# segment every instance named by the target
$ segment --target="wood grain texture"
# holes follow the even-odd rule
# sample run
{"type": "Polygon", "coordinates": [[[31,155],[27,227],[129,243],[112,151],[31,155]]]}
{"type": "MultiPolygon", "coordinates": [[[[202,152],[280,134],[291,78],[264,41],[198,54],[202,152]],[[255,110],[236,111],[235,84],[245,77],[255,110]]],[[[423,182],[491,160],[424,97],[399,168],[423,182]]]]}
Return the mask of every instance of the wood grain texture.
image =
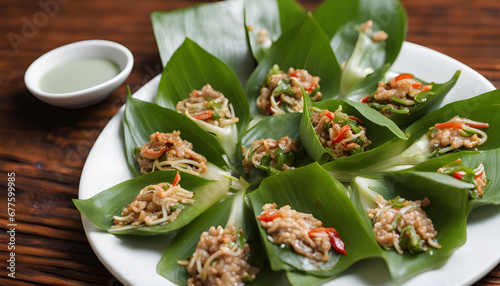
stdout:
{"type": "MultiPolygon", "coordinates": [[[[84,163],[93,144],[110,119],[125,102],[125,84],[135,91],[161,72],[161,64],[149,16],[152,11],[174,9],[209,1],[178,0],[146,1],[124,0],[120,1],[18,0],[0,2],[0,35],[4,38],[0,43],[0,199],[0,248],[2,271],[0,285],[116,285],[120,284],[103,266],[91,249],[82,227],[80,215],[70,200],[77,197],[79,180],[84,163]],[[103,102],[91,107],[75,110],[68,110],[50,106],[33,97],[26,89],[23,79],[27,67],[40,55],[61,45],[88,39],[104,39],[118,42],[129,48],[135,57],[135,64],[129,79],[103,102]],[[6,247],[9,238],[6,234],[8,221],[6,193],[8,172],[16,172],[16,280],[6,277],[5,265],[9,254],[6,247]],[[17,42],[10,41],[17,34],[17,42]]],[[[496,87],[500,87],[500,1],[482,0],[402,0],[410,19],[407,40],[444,53],[473,68],[490,80],[496,87]]],[[[475,284],[480,285],[500,285],[500,265],[475,284]]],[[[320,1],[302,0],[302,4],[309,9],[314,9],[320,1]]]]}

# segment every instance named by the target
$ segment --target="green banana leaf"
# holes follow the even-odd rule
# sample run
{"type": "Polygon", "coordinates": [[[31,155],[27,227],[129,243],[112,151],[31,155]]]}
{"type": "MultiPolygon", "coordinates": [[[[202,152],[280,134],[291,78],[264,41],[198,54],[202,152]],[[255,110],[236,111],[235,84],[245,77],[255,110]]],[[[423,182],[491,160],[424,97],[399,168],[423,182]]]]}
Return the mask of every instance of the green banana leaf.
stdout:
{"type": "MultiPolygon", "coordinates": [[[[456,115],[478,121],[483,122],[488,122],[490,127],[484,130],[488,136],[488,140],[482,145],[476,148],[481,151],[496,149],[500,144],[500,130],[494,127],[500,122],[500,114],[496,111],[500,105],[500,90],[495,90],[471,98],[454,102],[433,111],[424,116],[405,129],[408,139],[406,142],[397,142],[387,158],[359,171],[365,173],[372,173],[408,169],[433,157],[432,150],[429,146],[430,142],[426,135],[430,127],[437,123],[446,122],[456,115]]],[[[331,169],[325,166],[335,177],[342,181],[346,181],[352,178],[356,173],[340,168],[331,169]]]]}
{"type": "Polygon", "coordinates": [[[279,8],[279,13],[280,11],[279,17],[282,31],[287,31],[294,27],[297,23],[307,12],[298,1],[294,0],[277,0],[279,8]]]}
{"type": "Polygon", "coordinates": [[[244,232],[248,237],[248,242],[252,250],[252,256],[251,264],[261,269],[253,284],[258,285],[275,285],[283,278],[275,272],[271,272],[268,268],[264,267],[264,259],[259,240],[255,223],[253,221],[253,214],[251,210],[245,203],[245,190],[241,190],[223,201],[216,204],[180,231],[169,244],[165,250],[162,257],[157,266],[157,272],[172,282],[181,285],[186,285],[187,280],[190,276],[184,267],[179,265],[176,261],[188,259],[193,253],[200,238],[201,233],[209,230],[210,227],[225,226],[233,223],[237,226],[242,228],[244,232]]]}
{"type": "MultiPolygon", "coordinates": [[[[288,113],[280,116],[271,116],[259,122],[245,133],[241,139],[240,147],[242,146],[249,147],[253,141],[262,139],[271,138],[278,140],[282,137],[287,136],[291,137],[292,139],[299,140],[299,129],[301,118],[301,113],[288,113]]],[[[268,176],[264,171],[258,170],[254,168],[250,174],[246,175],[243,170],[243,165],[239,162],[243,162],[243,154],[238,152],[236,162],[239,163],[238,173],[246,179],[252,186],[257,185],[264,178],[268,176]]],[[[298,167],[306,165],[313,162],[313,161],[302,149],[298,156],[295,157],[293,166],[298,167]]],[[[255,187],[248,188],[252,191],[255,187]]]]}
{"type": "MultiPolygon", "coordinates": [[[[313,107],[335,111],[342,105],[342,112],[351,116],[355,116],[363,121],[363,125],[366,129],[367,136],[372,142],[367,151],[347,157],[337,159],[331,162],[326,169],[334,169],[338,166],[346,171],[362,169],[360,166],[368,166],[374,164],[392,154],[394,152],[386,153],[392,150],[397,150],[394,145],[406,140],[406,136],[393,122],[374,110],[365,105],[358,102],[335,100],[312,103],[313,107]],[[383,152],[379,151],[379,147],[386,151],[383,152]]],[[[306,95],[304,102],[304,108],[300,125],[300,139],[310,157],[321,164],[323,164],[333,158],[325,148],[321,144],[315,132],[311,122],[312,111],[308,110],[311,103],[306,95]]]]}
{"type": "MultiPolygon", "coordinates": [[[[356,177],[351,184],[352,190],[351,199],[362,216],[367,228],[374,227],[366,212],[367,209],[377,207],[373,201],[379,193],[387,200],[392,199],[398,195],[408,200],[420,200],[428,196],[431,203],[425,210],[427,216],[431,219],[436,230],[438,243],[443,247],[439,249],[431,248],[426,252],[411,256],[406,250],[402,256],[394,250],[383,251],[382,256],[386,262],[392,277],[396,283],[401,283],[413,276],[425,271],[437,268],[444,264],[453,252],[466,242],[466,224],[468,212],[468,196],[467,189],[473,185],[462,182],[444,174],[425,172],[402,171],[380,175],[375,175],[356,177]]],[[[375,239],[372,231],[372,238],[375,239]]]]}
{"type": "Polygon", "coordinates": [[[345,66],[343,70],[341,81],[341,94],[345,94],[358,82],[363,78],[385,64],[384,60],[385,50],[384,51],[385,43],[383,42],[375,42],[365,32],[359,31],[358,34],[357,40],[352,53],[347,62],[345,62],[345,66]]]}
{"type": "Polygon", "coordinates": [[[484,189],[484,193],[481,198],[470,200],[469,204],[471,210],[484,205],[500,205],[500,178],[496,175],[500,172],[496,169],[500,167],[500,148],[481,152],[464,151],[447,155],[429,160],[419,164],[408,170],[416,171],[435,172],[442,167],[453,162],[458,159],[461,159],[464,165],[474,170],[481,162],[484,166],[488,181],[484,189]]]}
{"type": "Polygon", "coordinates": [[[337,95],[339,88],[341,70],[325,35],[322,30],[309,13],[301,19],[300,23],[282,34],[280,38],[276,41],[254,71],[245,86],[245,90],[250,106],[251,113],[254,117],[262,119],[264,116],[260,114],[256,105],[256,101],[260,94],[261,84],[268,72],[275,64],[279,65],[280,69],[286,72],[289,67],[299,68],[308,70],[311,75],[319,76],[321,79],[320,84],[320,90],[323,94],[323,100],[329,99],[337,95]]]}
{"type": "Polygon", "coordinates": [[[489,123],[491,126],[483,131],[489,136],[485,143],[476,148],[481,151],[494,149],[500,147],[500,128],[497,128],[500,121],[500,113],[497,111],[500,106],[500,90],[494,90],[471,98],[450,103],[440,108],[429,113],[405,129],[405,133],[410,135],[406,143],[408,147],[402,155],[402,159],[408,164],[417,164],[431,157],[432,150],[430,149],[428,140],[426,134],[431,126],[432,127],[437,123],[445,122],[457,115],[459,116],[477,121],[489,123]]]}
{"type": "MultiPolygon", "coordinates": [[[[273,270],[297,271],[325,278],[331,278],[347,268],[355,262],[365,258],[379,256],[381,252],[376,242],[372,238],[371,230],[367,231],[360,216],[347,196],[347,191],[343,185],[334,179],[317,164],[313,163],[307,166],[287,171],[264,179],[258,189],[248,194],[255,216],[262,212],[262,206],[267,203],[276,203],[278,208],[288,204],[297,211],[311,214],[316,218],[322,221],[324,227],[334,227],[338,232],[341,238],[345,242],[347,255],[341,255],[334,251],[330,252],[330,261],[323,264],[312,263],[306,258],[296,253],[289,247],[283,247],[272,243],[268,240],[266,230],[260,226],[260,235],[273,270]]],[[[298,285],[295,281],[291,280],[291,285],[298,285]]],[[[259,221],[255,217],[255,221],[260,225],[259,221]]]]}
{"type": "Polygon", "coordinates": [[[287,30],[293,26],[306,12],[301,6],[300,4],[293,0],[245,0],[245,27],[246,25],[248,39],[255,59],[260,62],[274,42],[278,39],[282,32],[287,30]],[[265,29],[268,33],[267,39],[263,40],[259,40],[259,32],[265,29]],[[266,13],[262,13],[264,9],[266,13]]]}
{"type": "MultiPolygon", "coordinates": [[[[407,18],[402,4],[397,0],[382,1],[360,0],[345,1],[341,0],[326,0],[318,6],[314,12],[314,16],[331,41],[331,45],[339,62],[347,62],[344,74],[352,73],[349,77],[355,76],[351,69],[358,69],[359,67],[353,64],[349,66],[349,61],[354,58],[358,58],[354,62],[359,61],[363,69],[358,72],[363,73],[366,68],[370,68],[373,71],[378,69],[387,63],[393,63],[397,57],[401,48],[407,32],[407,18]],[[359,39],[358,29],[355,28],[368,20],[372,20],[374,24],[374,31],[383,30],[388,34],[388,38],[383,42],[378,43],[371,41],[362,43],[359,39]]],[[[351,84],[346,84],[341,90],[346,91],[357,80],[344,79],[351,84]]]]}
{"type": "MultiPolygon", "coordinates": [[[[419,79],[424,85],[431,84],[433,88],[429,91],[421,94],[420,97],[421,102],[419,102],[414,105],[409,107],[410,111],[408,115],[404,114],[393,114],[391,118],[398,126],[404,127],[414,122],[426,114],[436,109],[442,102],[444,98],[456,83],[462,71],[458,70],[449,81],[440,84],[433,82],[429,83],[419,79]]],[[[377,90],[378,81],[383,81],[383,75],[379,73],[385,69],[383,68],[380,72],[374,73],[362,80],[350,90],[347,98],[358,101],[363,97],[372,93],[377,90]],[[377,75],[380,76],[379,80],[375,83],[377,75]]]]}
{"type": "Polygon", "coordinates": [[[369,74],[365,77],[352,86],[350,90],[342,97],[339,99],[349,99],[355,101],[359,101],[365,96],[371,93],[376,90],[380,81],[387,81],[387,75],[389,71],[390,65],[392,64],[388,63],[380,68],[369,74]]]}
{"type": "Polygon", "coordinates": [[[224,159],[225,153],[223,149],[214,136],[201,129],[198,125],[183,115],[169,109],[158,106],[158,105],[136,99],[131,96],[129,91],[123,120],[125,143],[125,149],[127,158],[129,165],[138,176],[140,171],[134,152],[134,148],[144,145],[149,140],[149,136],[157,131],[164,132],[171,132],[177,129],[181,131],[181,138],[192,143],[194,151],[206,157],[207,161],[224,170],[228,165],[224,159]]]}
{"type": "Polygon", "coordinates": [[[235,113],[239,120],[236,124],[237,128],[237,133],[233,124],[224,128],[217,127],[200,120],[194,120],[201,128],[215,135],[218,141],[224,148],[229,157],[233,155],[235,150],[239,135],[244,131],[250,119],[249,109],[249,105],[244,92],[234,72],[224,63],[204,50],[197,44],[190,39],[186,39],[173,55],[167,64],[162,74],[156,98],[156,103],[161,106],[174,110],[178,102],[188,97],[191,92],[196,89],[200,90],[204,85],[209,84],[216,90],[222,92],[233,106],[235,113]]]}
{"type": "Polygon", "coordinates": [[[247,37],[244,24],[244,5],[242,0],[231,0],[214,3],[201,4],[171,11],[159,11],[150,13],[156,40],[163,65],[165,66],[175,51],[184,41],[186,36],[198,43],[206,50],[220,59],[233,69],[242,84],[246,81],[255,63],[247,41],[247,37]]]}
{"type": "Polygon", "coordinates": [[[220,181],[213,181],[194,175],[186,173],[182,173],[179,185],[186,190],[194,192],[194,204],[186,206],[175,221],[164,225],[145,226],[132,229],[109,229],[113,224],[113,216],[119,216],[123,207],[127,207],[144,187],[164,182],[172,183],[177,172],[173,170],[164,170],[155,172],[128,180],[103,191],[90,198],[85,200],[79,199],[73,199],[74,203],[80,212],[95,225],[100,228],[114,234],[149,235],[155,235],[164,234],[181,228],[203,213],[207,209],[223,197],[229,189],[230,185],[229,180],[219,175],[220,181]]]}

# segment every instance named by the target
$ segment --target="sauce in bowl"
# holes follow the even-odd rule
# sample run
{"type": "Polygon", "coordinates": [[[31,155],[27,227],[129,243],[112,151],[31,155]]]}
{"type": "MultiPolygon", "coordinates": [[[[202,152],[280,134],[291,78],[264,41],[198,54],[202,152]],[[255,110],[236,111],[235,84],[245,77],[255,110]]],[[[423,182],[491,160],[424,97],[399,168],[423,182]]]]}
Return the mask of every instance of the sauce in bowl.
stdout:
{"type": "Polygon", "coordinates": [[[98,85],[107,81],[119,74],[120,70],[117,64],[107,59],[95,58],[85,58],[68,61],[53,68],[43,75],[40,81],[40,90],[50,93],[59,94],[78,91],[98,85]]]}
{"type": "Polygon", "coordinates": [[[86,40],[65,45],[50,51],[41,56],[32,63],[27,70],[24,78],[27,89],[37,98],[49,104],[66,108],[81,108],[95,104],[103,100],[120,85],[124,82],[131,72],[134,62],[132,53],[124,46],[114,42],[103,40],[86,40]]]}

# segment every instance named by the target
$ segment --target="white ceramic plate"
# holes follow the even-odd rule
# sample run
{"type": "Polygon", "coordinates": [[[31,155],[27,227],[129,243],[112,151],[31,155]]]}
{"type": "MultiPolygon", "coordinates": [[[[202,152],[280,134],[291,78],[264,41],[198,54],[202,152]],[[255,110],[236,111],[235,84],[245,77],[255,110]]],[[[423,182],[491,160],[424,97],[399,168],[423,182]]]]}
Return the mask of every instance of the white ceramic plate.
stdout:
{"type": "MultiPolygon", "coordinates": [[[[485,275],[500,262],[500,207],[485,206],[475,210],[470,214],[467,225],[467,242],[453,254],[444,266],[435,270],[425,272],[405,282],[404,286],[415,285],[464,285],[471,284],[485,275]]],[[[83,217],[83,224],[89,241],[95,253],[110,272],[122,283],[128,285],[173,285],[169,281],[156,273],[156,266],[169,240],[167,236],[145,237],[119,237],[100,230],[83,217]]],[[[395,71],[412,73],[417,77],[426,81],[445,82],[458,70],[462,70],[462,74],[454,88],[449,93],[443,104],[456,100],[468,98],[494,89],[493,85],[481,75],[458,61],[430,49],[406,41],[398,58],[393,67],[395,71]]],[[[133,174],[127,165],[124,148],[122,121],[124,108],[121,108],[102,132],[92,149],[85,164],[80,182],[79,199],[87,199],[101,191],[125,180],[133,178],[133,174]]],[[[369,259],[357,263],[328,284],[343,285],[393,285],[383,260],[378,259],[369,259]]],[[[145,101],[154,101],[160,77],[157,76],[133,95],[145,101]]]]}

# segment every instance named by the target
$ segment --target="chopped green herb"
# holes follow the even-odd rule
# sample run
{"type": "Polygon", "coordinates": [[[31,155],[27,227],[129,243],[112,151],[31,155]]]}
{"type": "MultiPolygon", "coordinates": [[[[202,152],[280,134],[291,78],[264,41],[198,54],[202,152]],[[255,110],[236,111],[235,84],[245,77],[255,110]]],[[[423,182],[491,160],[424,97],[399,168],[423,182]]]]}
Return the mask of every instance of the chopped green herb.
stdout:
{"type": "Polygon", "coordinates": [[[220,118],[219,114],[217,113],[213,113],[212,115],[212,119],[215,120],[219,120],[220,118]]]}
{"type": "Polygon", "coordinates": [[[133,150],[134,155],[137,156],[141,151],[140,147],[135,147],[133,150]]]}
{"type": "Polygon", "coordinates": [[[269,167],[271,159],[269,155],[264,155],[266,156],[263,156],[260,162],[260,165],[265,167],[269,167]]]}
{"type": "Polygon", "coordinates": [[[402,249],[406,249],[407,250],[412,254],[417,254],[425,251],[420,237],[417,233],[414,227],[414,226],[409,225],[404,228],[401,232],[401,240],[400,245],[402,249]],[[406,232],[409,232],[409,236],[405,235],[406,232]]]}
{"type": "Polygon", "coordinates": [[[331,126],[333,124],[329,121],[327,121],[325,122],[323,128],[324,126],[324,130],[328,130],[331,126]]]}
{"type": "Polygon", "coordinates": [[[400,208],[404,207],[405,203],[404,205],[404,200],[401,200],[401,198],[399,195],[397,196],[393,199],[392,200],[393,205],[398,208],[400,208]]]}
{"type": "Polygon", "coordinates": [[[176,204],[174,205],[170,208],[172,212],[173,212],[180,209],[184,209],[184,205],[182,204],[176,204]]]}

